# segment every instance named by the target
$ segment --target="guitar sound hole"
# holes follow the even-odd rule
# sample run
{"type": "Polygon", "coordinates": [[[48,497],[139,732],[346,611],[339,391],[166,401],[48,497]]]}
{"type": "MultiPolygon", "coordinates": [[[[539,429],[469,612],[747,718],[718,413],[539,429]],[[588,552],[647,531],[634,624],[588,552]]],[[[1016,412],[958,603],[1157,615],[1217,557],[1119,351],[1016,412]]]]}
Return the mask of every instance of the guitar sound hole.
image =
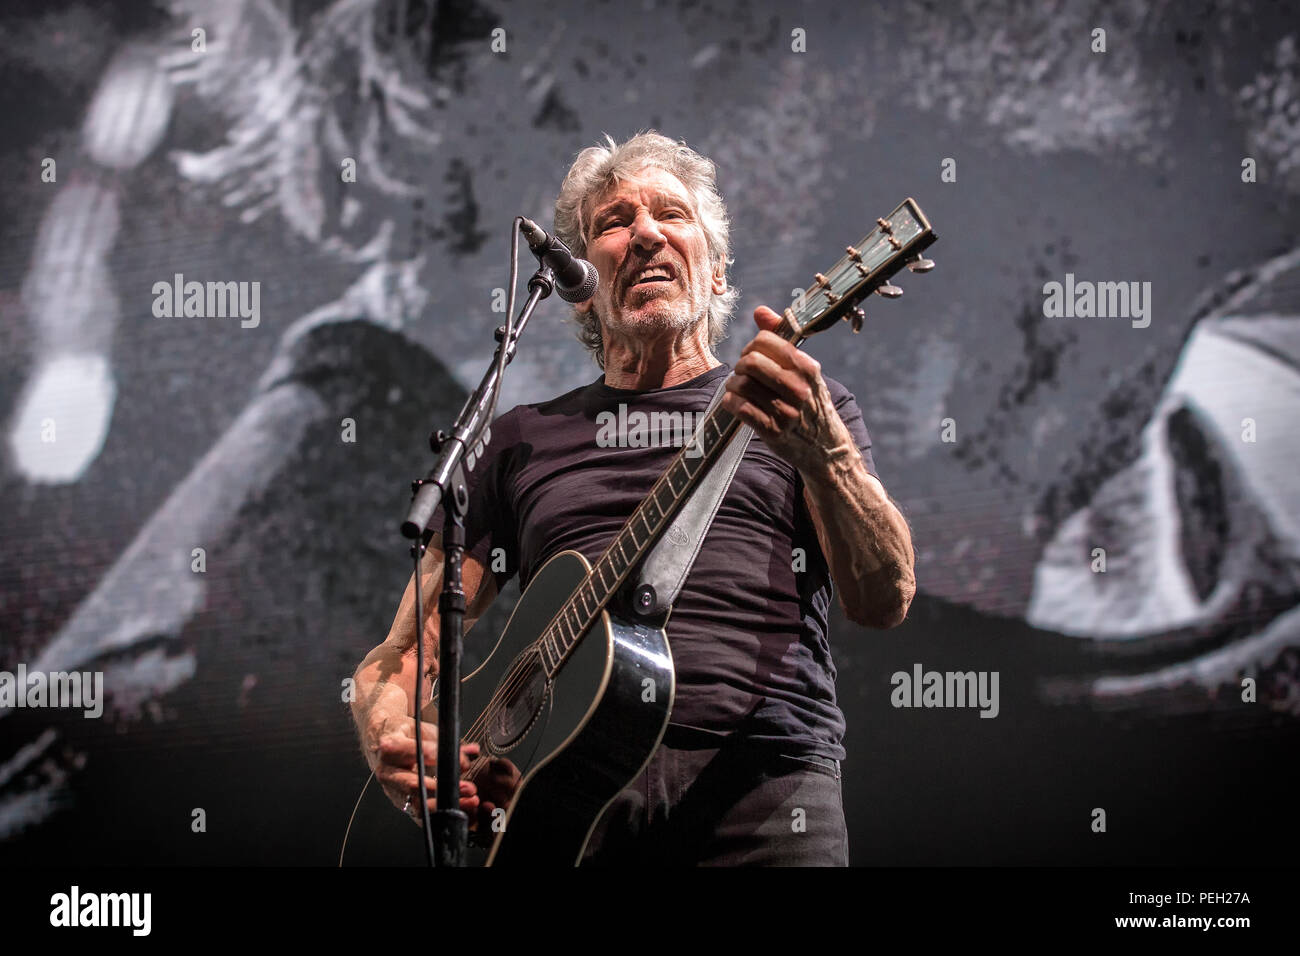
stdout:
{"type": "Polygon", "coordinates": [[[545,702],[548,687],[546,675],[534,652],[524,652],[509,672],[512,676],[506,678],[497,692],[497,712],[491,722],[490,744],[495,751],[501,752],[515,745],[530,729],[545,702]]]}

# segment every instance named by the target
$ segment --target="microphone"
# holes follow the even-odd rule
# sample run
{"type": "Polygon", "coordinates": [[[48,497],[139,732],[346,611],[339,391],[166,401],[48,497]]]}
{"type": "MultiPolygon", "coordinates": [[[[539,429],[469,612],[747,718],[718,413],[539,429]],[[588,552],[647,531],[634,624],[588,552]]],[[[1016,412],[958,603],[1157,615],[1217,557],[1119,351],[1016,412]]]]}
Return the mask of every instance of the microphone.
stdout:
{"type": "Polygon", "coordinates": [[[590,299],[597,289],[599,280],[596,268],[589,262],[575,256],[563,241],[549,234],[531,220],[522,217],[520,228],[533,254],[555,273],[557,290],[560,297],[568,303],[578,303],[590,299]]]}

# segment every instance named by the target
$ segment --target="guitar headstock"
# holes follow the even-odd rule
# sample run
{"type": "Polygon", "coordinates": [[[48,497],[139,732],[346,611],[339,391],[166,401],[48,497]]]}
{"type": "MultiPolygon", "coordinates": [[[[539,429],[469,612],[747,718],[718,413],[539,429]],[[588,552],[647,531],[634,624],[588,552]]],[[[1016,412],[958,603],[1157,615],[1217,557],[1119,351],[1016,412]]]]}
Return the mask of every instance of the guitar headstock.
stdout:
{"type": "Polygon", "coordinates": [[[865,314],[857,303],[874,292],[890,300],[903,294],[903,289],[890,283],[890,279],[905,266],[917,273],[927,272],[934,267],[933,261],[922,257],[922,251],[937,239],[924,214],[913,199],[908,198],[886,217],[877,220],[877,226],[857,243],[846,248],[846,255],[825,274],[817,273],[814,284],[785,311],[784,318],[800,339],[826,330],[842,319],[851,321],[855,332],[860,331],[865,314]]]}

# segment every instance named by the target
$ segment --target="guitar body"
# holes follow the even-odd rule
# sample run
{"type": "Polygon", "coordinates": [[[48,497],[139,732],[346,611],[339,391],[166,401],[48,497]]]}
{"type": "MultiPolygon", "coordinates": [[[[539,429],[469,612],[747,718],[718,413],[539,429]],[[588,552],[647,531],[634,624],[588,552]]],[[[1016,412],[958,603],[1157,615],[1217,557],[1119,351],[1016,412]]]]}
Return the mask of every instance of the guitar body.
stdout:
{"type": "MultiPolygon", "coordinates": [[[[479,742],[483,754],[507,759],[517,767],[522,778],[487,849],[471,846],[470,865],[577,866],[593,827],[609,803],[640,773],[659,744],[667,725],[675,692],[675,673],[662,619],[651,624],[621,619],[604,609],[550,682],[541,666],[534,666],[538,636],[591,571],[591,564],[578,552],[565,551],[550,559],[539,571],[516,606],[490,657],[462,682],[463,743],[479,742]]],[[[423,836],[371,780],[348,834],[343,862],[352,865],[423,864],[423,836]]],[[[436,714],[436,696],[428,711],[436,714]]]]}

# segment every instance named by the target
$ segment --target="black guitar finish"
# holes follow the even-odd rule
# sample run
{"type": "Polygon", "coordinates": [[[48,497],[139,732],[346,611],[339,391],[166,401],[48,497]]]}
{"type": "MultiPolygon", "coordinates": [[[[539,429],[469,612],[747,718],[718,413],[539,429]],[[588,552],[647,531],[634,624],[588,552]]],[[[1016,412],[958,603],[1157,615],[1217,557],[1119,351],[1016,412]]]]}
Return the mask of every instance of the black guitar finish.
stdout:
{"type": "MultiPolygon", "coordinates": [[[[664,735],[675,693],[675,677],[663,620],[650,624],[625,620],[606,610],[576,646],[554,678],[549,680],[537,645],[544,628],[587,577],[592,567],[580,553],[566,550],[549,560],[538,572],[520,600],[490,657],[461,683],[464,712],[481,715],[463,734],[464,742],[479,742],[483,755],[508,759],[523,776],[509,806],[496,812],[490,851],[471,847],[470,865],[577,866],[591,831],[607,804],[643,769],[664,735]]],[[[414,823],[397,812],[381,789],[372,780],[354,819],[344,861],[350,865],[421,864],[423,857],[414,823]]],[[[487,769],[485,761],[476,761],[465,778],[472,781],[487,769]]],[[[436,713],[436,695],[425,713],[436,713]]]]}
{"type": "MultiPolygon", "coordinates": [[[[542,755],[531,762],[494,845],[487,865],[577,865],[592,829],[607,805],[644,768],[666,730],[675,693],[675,675],[664,628],[623,621],[607,611],[581,642],[543,699],[536,726],[501,755],[542,755]]],[[[546,563],[523,597],[502,640],[516,629],[515,620],[547,622],[585,579],[591,567],[578,552],[563,552],[546,563]]],[[[531,644],[539,632],[535,625],[524,629],[524,641],[531,644]]],[[[490,733],[481,743],[496,754],[498,745],[490,733]]],[[[466,694],[468,713],[479,710],[466,694]]],[[[510,654],[508,645],[494,652],[510,654]]]]}

